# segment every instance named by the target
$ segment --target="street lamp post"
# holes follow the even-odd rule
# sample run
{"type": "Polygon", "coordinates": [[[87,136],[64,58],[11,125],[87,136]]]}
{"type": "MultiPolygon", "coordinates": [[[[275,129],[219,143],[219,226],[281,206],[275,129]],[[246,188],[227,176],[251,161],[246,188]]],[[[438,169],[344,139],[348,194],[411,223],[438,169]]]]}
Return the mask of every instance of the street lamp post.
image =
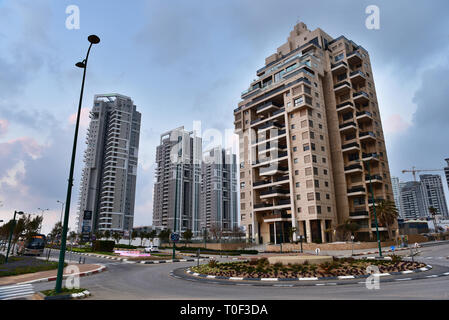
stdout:
{"type": "Polygon", "coordinates": [[[43,209],[39,208],[37,209],[41,211],[42,221],[41,225],[39,229],[39,231],[40,233],[42,228],[43,222],[43,214],[45,211],[49,211],[48,207],[47,209],[43,209]]]}
{"type": "Polygon", "coordinates": [[[370,166],[369,161],[370,160],[366,161],[368,170],[369,181],[371,197],[372,197],[373,210],[375,222],[376,232],[377,240],[378,244],[379,256],[382,257],[381,243],[380,238],[378,226],[378,222],[376,212],[376,205],[373,191],[372,184],[371,176],[370,171],[370,166]]]}
{"type": "Polygon", "coordinates": [[[12,237],[16,222],[16,214],[21,215],[25,214],[21,211],[14,211],[14,215],[12,223],[11,222],[10,232],[8,244],[8,247],[6,255],[5,262],[6,264],[8,261],[8,260],[10,249],[12,237]]]}
{"type": "Polygon", "coordinates": [[[56,202],[61,204],[61,209],[60,222],[62,225],[62,219],[64,208],[65,203],[59,200],[56,200],[58,201],[56,202]]]}
{"type": "Polygon", "coordinates": [[[56,293],[60,293],[62,288],[62,282],[64,266],[65,255],[66,245],[68,226],[70,207],[71,195],[73,184],[74,165],[75,165],[76,148],[78,135],[82,101],[84,88],[88,59],[91,48],[93,44],[98,44],[100,41],[99,37],[95,35],[91,35],[87,38],[90,43],[85,59],[81,62],[76,63],[76,66],[83,69],[83,75],[78,108],[76,125],[75,128],[74,139],[72,152],[70,169],[68,181],[67,194],[65,204],[65,212],[64,216],[60,250],[57,276],[55,289],[56,293]]]}

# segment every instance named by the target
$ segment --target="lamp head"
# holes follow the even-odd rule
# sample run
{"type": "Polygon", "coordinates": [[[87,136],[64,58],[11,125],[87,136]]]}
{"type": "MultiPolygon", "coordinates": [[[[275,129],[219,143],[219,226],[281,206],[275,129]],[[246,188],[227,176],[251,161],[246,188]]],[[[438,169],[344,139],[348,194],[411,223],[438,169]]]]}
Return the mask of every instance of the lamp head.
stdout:
{"type": "Polygon", "coordinates": [[[90,35],[89,37],[88,35],[88,41],[93,44],[98,44],[100,42],[100,38],[98,36],[94,35],[90,35]]]}
{"type": "Polygon", "coordinates": [[[76,63],[76,65],[77,67],[82,69],[86,68],[86,66],[84,62],[80,62],[76,63]]]}
{"type": "Polygon", "coordinates": [[[25,213],[22,211],[18,211],[17,213],[18,215],[22,215],[25,213]]]}

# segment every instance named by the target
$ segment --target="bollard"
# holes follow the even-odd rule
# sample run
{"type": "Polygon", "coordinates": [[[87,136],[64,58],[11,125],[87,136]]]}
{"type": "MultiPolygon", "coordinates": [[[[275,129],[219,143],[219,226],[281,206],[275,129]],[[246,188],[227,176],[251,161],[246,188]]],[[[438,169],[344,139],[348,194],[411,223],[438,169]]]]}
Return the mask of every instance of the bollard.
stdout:
{"type": "Polygon", "coordinates": [[[83,264],[85,264],[85,259],[87,258],[83,258],[83,264]]]}

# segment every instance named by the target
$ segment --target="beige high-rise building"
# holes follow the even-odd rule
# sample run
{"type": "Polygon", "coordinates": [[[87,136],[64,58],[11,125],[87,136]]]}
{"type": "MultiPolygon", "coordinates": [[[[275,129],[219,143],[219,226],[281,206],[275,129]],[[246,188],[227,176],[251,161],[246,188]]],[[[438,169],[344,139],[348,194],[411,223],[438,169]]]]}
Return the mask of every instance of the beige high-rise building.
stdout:
{"type": "MultiPolygon", "coordinates": [[[[321,29],[310,31],[304,23],[298,23],[291,32],[286,43],[279,47],[276,53],[266,58],[265,66],[257,71],[257,77],[242,94],[242,100],[234,111],[236,132],[240,137],[240,196],[241,222],[246,227],[247,237],[252,238],[258,243],[277,243],[290,241],[290,233],[296,241],[299,235],[304,235],[308,242],[328,242],[337,240],[337,226],[348,221],[354,221],[360,226],[355,239],[362,240],[375,240],[374,218],[370,212],[373,205],[368,174],[370,169],[375,204],[383,200],[394,200],[385,144],[369,55],[364,48],[343,36],[334,39],[321,29]]],[[[382,238],[387,235],[385,225],[378,228],[382,238]]]]}

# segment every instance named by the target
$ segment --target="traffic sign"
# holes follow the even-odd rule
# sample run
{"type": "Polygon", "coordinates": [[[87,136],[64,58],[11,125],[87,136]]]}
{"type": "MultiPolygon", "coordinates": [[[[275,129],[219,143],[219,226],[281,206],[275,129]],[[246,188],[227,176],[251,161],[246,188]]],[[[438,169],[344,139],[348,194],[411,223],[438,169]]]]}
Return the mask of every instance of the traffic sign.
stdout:
{"type": "Polygon", "coordinates": [[[177,233],[171,233],[170,238],[172,242],[178,242],[180,237],[179,238],[179,234],[177,233]]]}
{"type": "Polygon", "coordinates": [[[319,247],[318,249],[317,247],[315,250],[316,255],[319,255],[320,251],[319,247]]]}
{"type": "Polygon", "coordinates": [[[392,245],[390,248],[394,253],[395,250],[395,246],[392,245]]]}

